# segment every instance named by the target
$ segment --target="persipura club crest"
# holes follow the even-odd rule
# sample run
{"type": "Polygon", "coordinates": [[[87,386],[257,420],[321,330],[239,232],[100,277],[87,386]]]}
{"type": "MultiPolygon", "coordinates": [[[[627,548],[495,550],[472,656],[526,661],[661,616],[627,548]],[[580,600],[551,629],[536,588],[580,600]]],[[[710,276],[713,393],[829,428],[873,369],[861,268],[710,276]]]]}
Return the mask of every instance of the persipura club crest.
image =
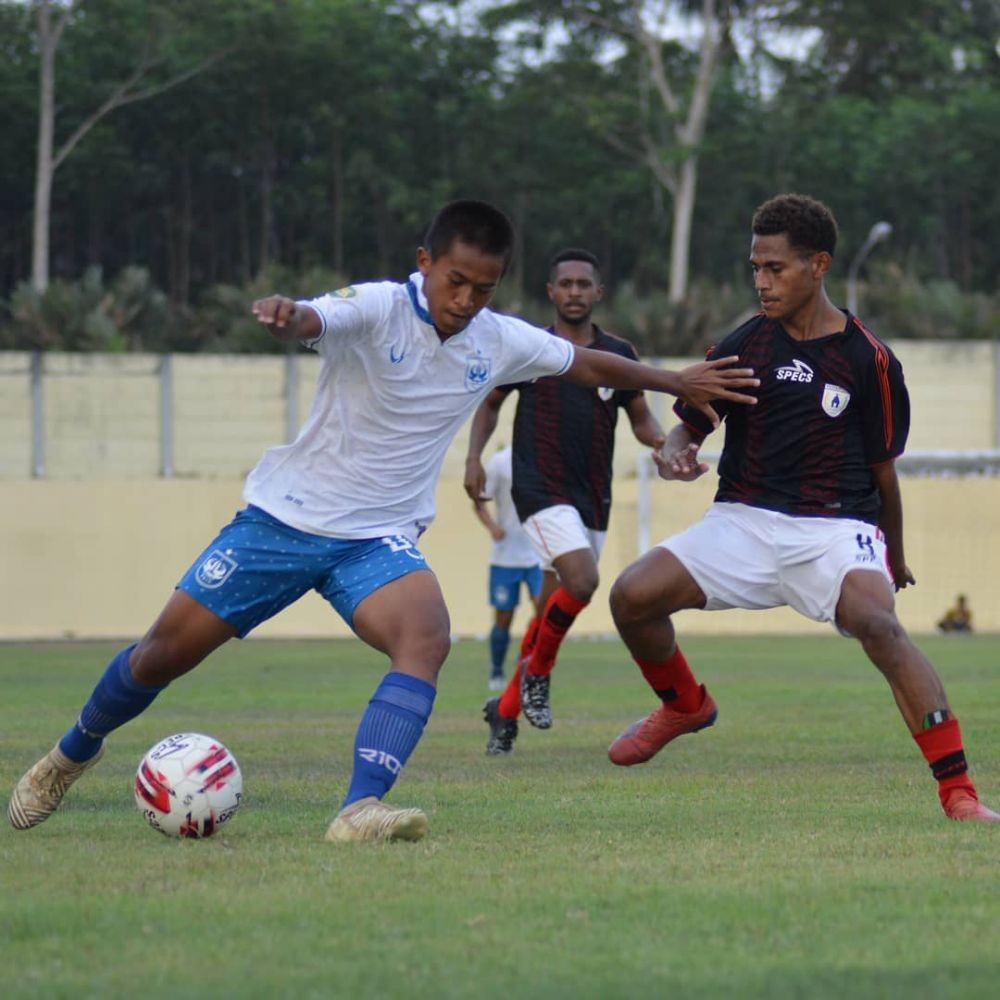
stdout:
{"type": "Polygon", "coordinates": [[[839,417],[848,406],[851,396],[850,392],[842,387],[828,383],[824,385],[821,406],[824,412],[831,418],[839,417]]]}

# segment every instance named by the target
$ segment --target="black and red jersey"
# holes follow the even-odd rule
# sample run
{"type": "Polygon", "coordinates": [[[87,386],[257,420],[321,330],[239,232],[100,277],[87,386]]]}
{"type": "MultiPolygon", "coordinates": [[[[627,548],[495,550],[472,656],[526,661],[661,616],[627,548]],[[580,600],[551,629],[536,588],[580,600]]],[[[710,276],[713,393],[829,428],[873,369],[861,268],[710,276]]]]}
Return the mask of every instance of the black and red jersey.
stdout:
{"type": "MultiPolygon", "coordinates": [[[[517,390],[519,394],[513,430],[513,480],[512,495],[519,518],[523,521],[542,509],[568,503],[577,509],[585,525],[594,530],[607,530],[611,501],[612,462],[618,410],[638,396],[641,392],[584,387],[559,377],[549,376],[534,381],[499,387],[503,391],[517,390]]],[[[637,353],[630,343],[594,326],[595,338],[589,347],[637,360],[637,353]]]]}
{"type": "MultiPolygon", "coordinates": [[[[718,469],[717,501],[736,502],[795,515],[855,518],[877,524],[880,502],[871,469],[902,454],[909,430],[909,400],[900,363],[889,348],[849,313],[845,331],[808,341],[794,340],[779,322],[759,314],[731,334],[709,353],[709,358],[739,355],[739,365],[752,367],[760,382],[756,407],[718,401],[712,405],[725,421],[725,441],[718,469]]],[[[678,401],[673,411],[699,434],[712,430],[703,414],[678,401]]]]}

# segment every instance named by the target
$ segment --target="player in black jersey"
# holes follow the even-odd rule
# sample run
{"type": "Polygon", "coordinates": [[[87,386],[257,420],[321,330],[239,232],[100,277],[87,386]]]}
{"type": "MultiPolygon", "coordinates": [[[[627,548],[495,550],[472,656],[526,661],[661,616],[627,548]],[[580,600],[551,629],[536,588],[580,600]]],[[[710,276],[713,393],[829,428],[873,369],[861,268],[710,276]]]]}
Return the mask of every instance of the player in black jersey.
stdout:
{"type": "MultiPolygon", "coordinates": [[[[661,705],[624,731],[608,749],[612,762],[627,766],[647,761],[675,737],[711,726],[718,715],[714,700],[694,678],[676,641],[670,614],[683,609],[765,608],[786,605],[817,621],[829,621],[858,640],[889,683],[900,712],[937,779],[941,806],[950,819],[995,822],[1000,816],[980,803],[968,773],[960,730],[935,669],[902,629],[894,610],[894,592],[915,582],[904,558],[900,488],[893,462],[904,449],[909,423],[909,404],[901,366],[890,350],[850,314],[833,307],[823,287],[836,244],[837,226],[827,206],[801,195],[782,195],[763,203],[753,217],[750,261],[762,312],[722,341],[709,356],[737,356],[761,378],[757,406],[717,406],[727,426],[715,501],[703,520],[665,541],[627,568],[613,585],[610,603],[617,627],[661,705]]],[[[712,428],[698,413],[678,404],[679,425],[671,430],[656,462],[662,479],[692,481],[709,470],[698,458],[699,447],[712,428]]]]}
{"type": "MultiPolygon", "coordinates": [[[[490,699],[483,710],[491,731],[487,752],[509,753],[518,728],[516,721],[521,711],[536,728],[550,728],[549,681],[560,643],[599,585],[598,560],[608,524],[615,430],[619,409],[624,409],[637,440],[653,449],[664,443],[663,431],[640,392],[580,387],[552,377],[498,388],[492,391],[473,417],[465,484],[472,497],[480,487],[482,450],[495,427],[501,406],[512,391],[519,391],[513,434],[513,498],[518,514],[546,572],[540,603],[543,613],[530,624],[522,643],[518,669],[501,697],[490,699]]],[[[562,250],[551,260],[548,293],[557,313],[551,332],[580,346],[637,359],[633,345],[608,333],[592,321],[592,312],[604,294],[597,258],[586,250],[562,250]]]]}

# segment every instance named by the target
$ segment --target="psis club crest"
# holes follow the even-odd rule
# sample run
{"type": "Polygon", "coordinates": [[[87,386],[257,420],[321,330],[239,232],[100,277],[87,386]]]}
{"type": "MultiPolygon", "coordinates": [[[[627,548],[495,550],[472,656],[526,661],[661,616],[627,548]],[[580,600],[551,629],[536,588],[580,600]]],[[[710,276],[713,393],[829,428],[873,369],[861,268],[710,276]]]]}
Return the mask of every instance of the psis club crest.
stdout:
{"type": "Polygon", "coordinates": [[[470,392],[475,392],[488,384],[491,372],[491,359],[478,355],[467,357],[466,362],[465,383],[466,389],[470,392]]]}
{"type": "Polygon", "coordinates": [[[206,589],[216,589],[222,586],[239,565],[228,555],[217,549],[210,553],[197,569],[195,576],[199,585],[206,589]]]}

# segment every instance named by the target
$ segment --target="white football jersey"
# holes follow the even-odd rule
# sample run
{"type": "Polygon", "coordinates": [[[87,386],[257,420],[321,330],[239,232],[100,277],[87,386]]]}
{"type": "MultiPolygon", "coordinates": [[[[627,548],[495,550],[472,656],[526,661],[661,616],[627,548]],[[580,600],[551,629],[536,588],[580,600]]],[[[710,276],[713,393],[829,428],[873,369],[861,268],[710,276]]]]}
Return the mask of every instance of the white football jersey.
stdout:
{"type": "Polygon", "coordinates": [[[494,454],[485,465],[486,477],[484,496],[493,501],[495,506],[495,520],[505,533],[505,537],[492,545],[490,563],[500,567],[523,568],[538,565],[539,561],[530,540],[521,525],[511,496],[512,480],[512,447],[508,446],[494,454]]]}
{"type": "Polygon", "coordinates": [[[464,331],[441,342],[430,320],[419,272],[406,283],[384,282],[355,285],[307,302],[323,321],[320,336],[306,345],[318,351],[323,361],[310,414],[293,443],[268,449],[247,478],[243,498],[293,527],[312,533],[347,539],[372,538],[398,534],[415,541],[434,519],[436,482],[449,444],[465,421],[494,386],[565,373],[574,360],[571,343],[518,319],[483,309],[464,331]]]}

